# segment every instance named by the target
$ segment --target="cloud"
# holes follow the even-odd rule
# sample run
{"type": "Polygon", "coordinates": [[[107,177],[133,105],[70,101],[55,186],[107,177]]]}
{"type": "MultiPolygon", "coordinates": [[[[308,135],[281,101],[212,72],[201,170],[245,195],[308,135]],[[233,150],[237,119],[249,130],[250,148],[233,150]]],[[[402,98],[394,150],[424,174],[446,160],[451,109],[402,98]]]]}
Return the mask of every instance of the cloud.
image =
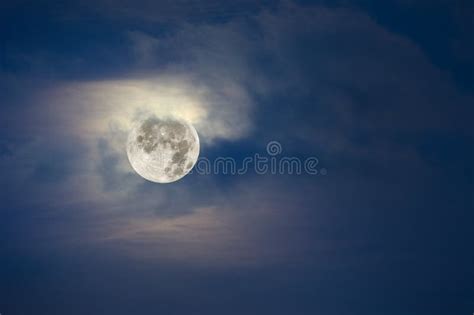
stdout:
{"type": "Polygon", "coordinates": [[[85,137],[97,137],[105,134],[112,123],[117,128],[122,128],[126,131],[138,117],[152,113],[159,116],[166,115],[172,115],[180,117],[190,122],[196,126],[204,143],[211,143],[216,139],[232,139],[242,137],[246,132],[249,124],[246,109],[249,105],[249,100],[244,91],[235,86],[229,86],[226,90],[216,91],[209,89],[206,85],[193,82],[189,77],[177,75],[163,75],[152,78],[129,79],[79,83],[68,83],[52,92],[49,96],[50,108],[64,119],[70,120],[78,135],[85,137]],[[82,115],[81,119],[77,119],[77,115],[82,115]]]}
{"type": "MultiPolygon", "coordinates": [[[[256,115],[259,119],[259,124],[270,127],[258,129],[266,131],[274,125],[281,126],[271,130],[272,136],[287,144],[288,149],[303,152],[316,149],[328,159],[362,160],[376,167],[399,163],[422,164],[423,157],[417,149],[417,138],[425,136],[431,137],[440,133],[473,137],[468,117],[472,116],[472,96],[459,89],[449,74],[436,67],[417,44],[409,39],[386,29],[364,12],[340,7],[307,6],[303,7],[286,2],[275,11],[263,11],[257,19],[262,35],[262,50],[269,56],[264,78],[266,89],[264,106],[259,106],[256,115]]],[[[269,140],[268,132],[261,132],[259,136],[269,140]]]]}
{"type": "MultiPolygon", "coordinates": [[[[70,228],[62,228],[54,222],[47,228],[57,235],[49,244],[39,244],[44,250],[61,246],[74,248],[79,251],[90,250],[107,251],[113,256],[139,261],[170,263],[203,268],[258,268],[265,264],[277,265],[289,262],[302,265],[311,263],[314,257],[304,258],[310,244],[304,239],[310,236],[310,229],[299,219],[309,213],[325,221],[324,214],[327,204],[319,203],[320,209],[316,212],[311,207],[321,195],[322,190],[303,188],[310,182],[310,178],[295,178],[293,183],[299,186],[289,190],[284,179],[276,181],[270,177],[259,176],[232,182],[227,188],[221,188],[214,183],[194,179],[188,187],[164,189],[150,185],[148,191],[141,190],[123,199],[113,207],[109,203],[107,212],[100,211],[95,204],[90,204],[93,208],[72,218],[65,212],[60,221],[70,228]],[[310,191],[313,197],[303,203],[299,199],[301,190],[310,191]],[[276,196],[274,193],[286,188],[287,194],[276,196]],[[162,210],[170,211],[169,216],[163,215],[162,210]],[[75,223],[69,227],[70,219],[75,223]],[[155,205],[150,203],[154,199],[155,205]]],[[[325,251],[331,241],[313,239],[318,245],[311,250],[325,251]]]]}
{"type": "MultiPolygon", "coordinates": [[[[268,10],[249,17],[233,19],[222,24],[181,24],[165,35],[155,35],[136,29],[126,31],[127,47],[117,53],[132,57],[127,70],[118,75],[98,74],[93,79],[61,80],[48,82],[25,94],[20,81],[16,86],[16,92],[22,95],[11,108],[10,115],[2,117],[2,126],[29,139],[18,149],[12,145],[18,141],[9,140],[1,145],[2,169],[12,169],[4,182],[12,186],[4,195],[20,190],[31,192],[29,200],[20,200],[16,194],[14,202],[51,211],[66,211],[67,230],[51,224],[61,242],[104,248],[133,257],[217,265],[258,265],[292,259],[313,248],[309,240],[325,228],[318,225],[315,233],[304,223],[314,214],[318,222],[327,222],[320,210],[333,217],[329,222],[341,227],[337,220],[362,214],[373,216],[364,200],[384,188],[397,189],[394,184],[376,180],[365,190],[350,182],[355,172],[367,179],[379,162],[384,165],[385,178],[401,169],[393,166],[393,161],[402,161],[405,174],[421,165],[413,136],[441,130],[463,133],[469,131],[468,97],[459,92],[448,76],[431,64],[416,44],[383,28],[363,12],[346,9],[300,6],[284,3],[275,10],[268,10]],[[289,151],[305,154],[323,153],[335,163],[342,160],[347,164],[337,166],[343,178],[335,177],[333,185],[322,192],[312,180],[288,178],[278,184],[267,178],[246,178],[241,182],[233,178],[222,188],[221,178],[190,176],[171,186],[154,186],[141,180],[132,170],[126,158],[125,141],[131,123],[138,117],[148,113],[180,116],[194,124],[204,144],[202,154],[211,149],[218,151],[220,142],[241,141],[263,143],[267,140],[280,140],[289,151]],[[354,207],[353,196],[359,196],[357,215],[343,211],[354,207]],[[54,158],[37,155],[45,152],[53,154],[54,158]],[[322,204],[313,199],[320,196],[326,202],[322,204]]],[[[387,200],[377,203],[382,207],[387,200]]]]}

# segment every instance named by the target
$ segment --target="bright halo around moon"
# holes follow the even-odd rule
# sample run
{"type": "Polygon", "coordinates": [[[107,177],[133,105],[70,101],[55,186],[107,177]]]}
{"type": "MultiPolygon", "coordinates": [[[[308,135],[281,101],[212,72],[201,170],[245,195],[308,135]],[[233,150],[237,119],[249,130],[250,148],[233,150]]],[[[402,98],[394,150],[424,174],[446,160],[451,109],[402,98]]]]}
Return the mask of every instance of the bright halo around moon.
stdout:
{"type": "Polygon", "coordinates": [[[200,146],[198,134],[193,126],[187,122],[176,118],[159,118],[153,115],[139,121],[134,125],[129,134],[127,144],[127,151],[128,159],[133,169],[142,177],[150,181],[158,183],[168,183],[176,181],[188,174],[195,164],[199,155],[200,146]]]}

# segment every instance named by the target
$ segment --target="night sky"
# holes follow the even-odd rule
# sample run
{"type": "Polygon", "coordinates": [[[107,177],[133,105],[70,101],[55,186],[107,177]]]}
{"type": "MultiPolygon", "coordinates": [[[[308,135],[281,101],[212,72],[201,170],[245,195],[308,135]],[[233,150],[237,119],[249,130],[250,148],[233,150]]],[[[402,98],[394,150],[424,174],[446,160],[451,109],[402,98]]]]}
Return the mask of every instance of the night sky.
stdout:
{"type": "Polygon", "coordinates": [[[185,0],[7,1],[0,2],[0,315],[119,315],[123,314],[204,315],[471,315],[474,311],[474,4],[468,0],[437,1],[392,0],[250,1],[185,0]],[[267,143],[277,140],[283,151],[276,157],[317,158],[317,174],[261,173],[250,170],[244,174],[192,173],[171,184],[150,183],[134,172],[127,158],[126,141],[133,120],[143,112],[159,115],[176,115],[191,122],[200,136],[200,156],[212,161],[220,157],[233,158],[239,166],[245,158],[260,154],[268,157],[267,143]]]}

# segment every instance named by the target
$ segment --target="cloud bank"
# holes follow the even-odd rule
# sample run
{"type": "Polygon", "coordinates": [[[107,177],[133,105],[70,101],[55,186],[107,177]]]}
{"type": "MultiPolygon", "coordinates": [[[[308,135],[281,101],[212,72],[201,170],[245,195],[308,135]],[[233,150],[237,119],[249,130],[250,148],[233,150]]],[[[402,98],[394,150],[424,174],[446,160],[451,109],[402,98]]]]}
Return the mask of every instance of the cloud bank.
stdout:
{"type": "Polygon", "coordinates": [[[301,255],[312,248],[306,238],[330,238],[331,233],[305,232],[304,218],[316,201],[307,198],[307,194],[329,199],[320,206],[328,212],[317,220],[335,223],[332,217],[344,212],[352,195],[372,196],[370,188],[359,193],[348,176],[363,176],[375,191],[379,185],[393,186],[373,176],[375,168],[384,168],[386,177],[397,180],[399,168],[406,172],[420,169],[421,174],[428,177],[431,167],[412,139],[436,136],[440,129],[468,137],[470,110],[466,106],[471,96],[460,93],[451,80],[431,63],[416,44],[383,28],[367,15],[356,10],[320,7],[304,7],[285,2],[276,9],[264,10],[255,15],[232,18],[220,24],[181,24],[165,35],[155,35],[136,29],[125,30],[122,53],[131,59],[120,75],[75,79],[51,79],[27,95],[12,100],[18,105],[3,122],[25,140],[19,147],[17,139],[7,139],[3,145],[2,166],[10,180],[5,196],[20,189],[30,191],[32,198],[20,204],[62,212],[67,222],[71,210],[83,217],[77,227],[64,231],[56,226],[62,241],[116,249],[115,254],[222,265],[257,264],[294,259],[295,251],[301,255]],[[233,179],[222,188],[222,178],[189,177],[174,186],[149,186],[134,173],[127,161],[124,147],[127,132],[135,118],[148,113],[179,116],[191,122],[197,129],[204,147],[201,154],[218,151],[222,143],[252,142],[254,147],[274,139],[283,141],[290,152],[307,153],[321,152],[336,165],[343,174],[335,174],[333,179],[346,194],[342,200],[328,189],[322,190],[311,179],[302,179],[301,187],[311,187],[303,192],[293,188],[297,180],[289,178],[287,185],[260,177],[247,178],[243,183],[233,179]],[[279,194],[287,194],[288,199],[279,203],[272,200],[279,194]],[[286,230],[290,230],[284,241],[275,235],[286,230]],[[449,110],[452,106],[459,108],[462,114],[449,110]],[[89,220],[96,222],[94,226],[86,227],[89,220]],[[387,167],[399,162],[402,167],[387,167]]]}

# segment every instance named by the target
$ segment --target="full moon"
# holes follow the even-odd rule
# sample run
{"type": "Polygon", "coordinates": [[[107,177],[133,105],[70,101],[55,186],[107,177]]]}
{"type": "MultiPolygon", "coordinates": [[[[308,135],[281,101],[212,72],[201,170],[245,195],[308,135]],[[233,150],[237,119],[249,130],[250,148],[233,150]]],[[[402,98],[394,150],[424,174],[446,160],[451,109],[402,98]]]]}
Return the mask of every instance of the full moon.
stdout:
{"type": "Polygon", "coordinates": [[[155,116],[150,116],[139,121],[134,125],[129,134],[127,144],[127,153],[129,161],[133,169],[142,177],[150,181],[158,183],[168,183],[176,181],[185,176],[193,167],[198,159],[200,146],[198,134],[192,125],[182,120],[175,118],[159,118],[155,116]]]}

